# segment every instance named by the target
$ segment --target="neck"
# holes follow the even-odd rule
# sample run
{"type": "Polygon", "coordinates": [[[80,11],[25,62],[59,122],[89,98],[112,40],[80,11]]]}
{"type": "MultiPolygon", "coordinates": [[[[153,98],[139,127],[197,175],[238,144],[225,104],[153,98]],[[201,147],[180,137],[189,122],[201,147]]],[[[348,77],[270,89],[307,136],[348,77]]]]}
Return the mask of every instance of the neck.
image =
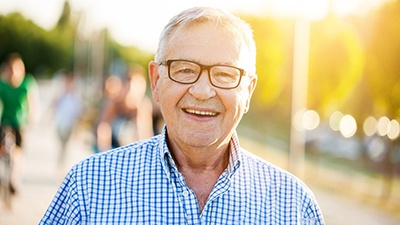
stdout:
{"type": "Polygon", "coordinates": [[[211,146],[208,148],[181,148],[177,146],[170,146],[172,156],[175,160],[178,170],[184,175],[186,184],[194,191],[196,195],[200,213],[201,213],[212,190],[221,174],[227,168],[229,161],[229,143],[220,148],[212,148],[211,146]]]}
{"type": "Polygon", "coordinates": [[[189,169],[195,171],[213,171],[217,170],[222,172],[227,166],[229,161],[229,144],[216,148],[211,146],[204,148],[198,148],[188,147],[182,148],[178,146],[170,146],[172,156],[176,162],[179,170],[184,169],[189,169]]]}

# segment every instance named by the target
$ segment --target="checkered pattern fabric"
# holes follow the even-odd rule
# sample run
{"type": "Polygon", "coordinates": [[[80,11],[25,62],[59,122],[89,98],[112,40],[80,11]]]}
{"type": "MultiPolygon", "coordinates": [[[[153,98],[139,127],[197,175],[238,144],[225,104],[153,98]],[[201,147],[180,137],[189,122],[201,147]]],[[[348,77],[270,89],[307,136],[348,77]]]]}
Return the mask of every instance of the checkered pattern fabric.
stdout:
{"type": "Polygon", "coordinates": [[[266,161],[240,148],[236,133],[231,141],[231,153],[228,167],[220,176],[206,203],[200,214],[195,194],[185,183],[184,177],[178,170],[166,144],[166,127],[163,133],[150,139],[91,156],[77,164],[70,170],[40,223],[41,225],[52,224],[171,224],[282,224],[324,224],[321,212],[311,191],[297,178],[266,161]]]}

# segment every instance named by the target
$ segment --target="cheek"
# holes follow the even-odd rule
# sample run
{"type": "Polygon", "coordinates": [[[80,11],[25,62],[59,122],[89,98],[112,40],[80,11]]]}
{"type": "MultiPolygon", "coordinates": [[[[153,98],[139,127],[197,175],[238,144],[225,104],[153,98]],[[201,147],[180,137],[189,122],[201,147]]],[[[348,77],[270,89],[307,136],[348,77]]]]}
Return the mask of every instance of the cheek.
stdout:
{"type": "Polygon", "coordinates": [[[243,84],[245,85],[239,87],[242,88],[239,90],[241,97],[242,104],[244,108],[244,113],[245,113],[249,110],[251,98],[257,81],[256,79],[252,79],[251,81],[249,80],[245,80],[243,84]]]}
{"type": "Polygon", "coordinates": [[[164,78],[160,78],[163,79],[159,81],[157,89],[158,95],[158,99],[160,106],[160,107],[164,108],[163,110],[169,109],[176,105],[179,100],[183,95],[184,94],[186,89],[188,88],[183,85],[179,84],[178,84],[172,81],[167,77],[166,79],[164,78]]]}
{"type": "Polygon", "coordinates": [[[248,109],[247,104],[248,106],[247,101],[247,97],[246,97],[242,95],[242,97],[241,95],[237,101],[238,101],[238,109],[240,114],[243,114],[247,112],[247,107],[248,109]]]}
{"type": "Polygon", "coordinates": [[[220,95],[219,97],[228,115],[229,113],[230,115],[226,118],[235,118],[239,117],[245,112],[245,108],[246,102],[244,99],[243,95],[231,93],[231,94],[226,95],[222,96],[220,95]]]}
{"type": "Polygon", "coordinates": [[[165,76],[161,76],[157,81],[154,88],[153,93],[153,97],[156,102],[160,103],[161,99],[166,95],[166,91],[168,91],[168,89],[171,84],[169,84],[169,83],[165,76]]]}
{"type": "Polygon", "coordinates": [[[248,105],[249,96],[249,92],[246,89],[242,88],[237,90],[239,91],[237,92],[235,98],[236,96],[236,103],[239,111],[242,113],[246,112],[248,105]]]}

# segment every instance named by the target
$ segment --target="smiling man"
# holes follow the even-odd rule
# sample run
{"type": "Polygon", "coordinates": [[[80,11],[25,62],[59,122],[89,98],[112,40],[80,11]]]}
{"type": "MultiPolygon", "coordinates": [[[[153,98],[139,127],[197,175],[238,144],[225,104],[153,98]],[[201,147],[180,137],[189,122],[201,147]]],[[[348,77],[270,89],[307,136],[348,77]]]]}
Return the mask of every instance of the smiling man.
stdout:
{"type": "Polygon", "coordinates": [[[248,111],[252,94],[256,86],[257,78],[255,71],[255,45],[250,26],[234,15],[214,8],[190,8],[173,17],[162,32],[155,60],[148,65],[153,98],[159,105],[166,124],[162,133],[148,140],[134,143],[90,157],[75,165],[68,174],[43,218],[40,224],[324,224],[321,212],[311,191],[302,182],[292,175],[241,148],[235,131],[244,113],[248,111]]]}

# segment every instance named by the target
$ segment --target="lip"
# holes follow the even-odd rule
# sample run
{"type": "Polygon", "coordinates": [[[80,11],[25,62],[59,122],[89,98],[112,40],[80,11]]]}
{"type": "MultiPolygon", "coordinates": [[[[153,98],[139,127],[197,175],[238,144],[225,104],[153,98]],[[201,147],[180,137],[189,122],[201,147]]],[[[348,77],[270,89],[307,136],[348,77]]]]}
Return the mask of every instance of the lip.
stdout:
{"type": "Polygon", "coordinates": [[[220,113],[215,111],[215,110],[206,109],[192,108],[182,108],[183,112],[184,112],[188,115],[193,116],[197,118],[213,118],[219,115],[220,113]]]}

